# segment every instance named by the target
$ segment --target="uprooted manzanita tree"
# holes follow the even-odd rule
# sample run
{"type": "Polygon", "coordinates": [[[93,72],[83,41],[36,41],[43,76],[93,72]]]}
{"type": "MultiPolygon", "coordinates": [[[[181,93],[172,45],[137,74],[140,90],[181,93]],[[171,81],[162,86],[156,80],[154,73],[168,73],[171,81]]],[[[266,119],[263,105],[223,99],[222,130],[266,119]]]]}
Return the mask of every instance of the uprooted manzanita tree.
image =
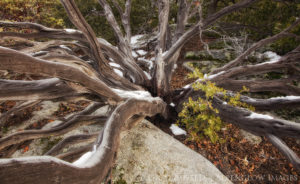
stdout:
{"type": "MultiPolygon", "coordinates": [[[[0,138],[0,150],[10,152],[6,155],[11,155],[13,145],[18,145],[24,141],[45,137],[62,135],[82,125],[98,122],[105,122],[103,130],[97,134],[75,135],[62,140],[43,156],[36,157],[0,159],[0,179],[2,183],[99,183],[105,179],[113,164],[118,148],[121,130],[130,127],[144,118],[159,114],[168,119],[172,109],[181,112],[183,102],[187,101],[189,97],[196,98],[206,96],[202,90],[195,91],[191,85],[181,89],[171,90],[170,85],[172,75],[179,58],[182,47],[189,39],[210,29],[221,18],[231,13],[254,3],[259,0],[243,0],[217,11],[210,11],[208,15],[202,16],[201,4],[186,0],[177,0],[178,6],[176,29],[171,31],[169,23],[170,1],[166,0],[152,1],[158,8],[159,17],[158,32],[154,40],[156,44],[153,61],[145,59],[136,59],[133,50],[140,49],[131,45],[131,33],[130,20],[131,0],[126,0],[124,8],[115,0],[111,0],[120,15],[122,21],[117,21],[110,5],[106,0],[99,0],[107,20],[111,26],[118,41],[118,45],[114,46],[101,38],[97,38],[93,30],[84,18],[73,0],[60,0],[64,7],[70,19],[77,29],[53,29],[38,24],[26,22],[0,22],[0,27],[7,28],[30,29],[30,33],[14,32],[0,32],[0,39],[13,38],[14,42],[24,45],[15,49],[0,46],[0,70],[9,70],[19,73],[32,74],[47,77],[39,80],[0,80],[0,100],[11,100],[23,102],[11,110],[1,115],[0,120],[5,119],[9,114],[39,103],[44,100],[61,100],[82,97],[92,102],[86,109],[65,119],[63,123],[47,129],[35,130],[24,130],[0,138]],[[81,150],[81,154],[91,150],[90,156],[84,164],[78,164],[70,163],[57,158],[57,153],[67,145],[95,138],[94,144],[81,150]],[[110,105],[113,110],[109,117],[90,115],[104,105],[110,105]],[[196,15],[197,19],[195,24],[187,28],[190,19],[196,15]],[[38,38],[47,38],[45,42],[33,40],[38,38]],[[82,51],[79,57],[76,51],[82,51]],[[174,103],[175,108],[167,104],[174,103]],[[60,47],[66,44],[70,47],[60,47]]],[[[289,32],[300,23],[298,18],[294,23],[280,33],[264,39],[254,44],[233,60],[210,73],[206,80],[197,82],[214,82],[216,86],[223,87],[229,96],[246,87],[251,92],[275,91],[287,95],[287,97],[264,99],[256,99],[241,95],[240,100],[260,110],[271,110],[282,108],[298,107],[300,103],[300,90],[294,83],[299,83],[299,73],[300,46],[290,52],[277,61],[250,65],[244,62],[245,58],[257,49],[286,36],[296,36],[289,32]],[[252,80],[245,77],[271,72],[278,71],[285,73],[287,77],[273,80],[252,80]]],[[[223,120],[258,135],[267,137],[273,145],[279,149],[296,168],[300,169],[300,159],[283,141],[281,137],[292,137],[296,139],[300,139],[300,124],[293,122],[253,112],[247,109],[236,107],[224,102],[223,93],[215,93],[211,99],[211,104],[218,112],[218,116],[223,120]]]]}

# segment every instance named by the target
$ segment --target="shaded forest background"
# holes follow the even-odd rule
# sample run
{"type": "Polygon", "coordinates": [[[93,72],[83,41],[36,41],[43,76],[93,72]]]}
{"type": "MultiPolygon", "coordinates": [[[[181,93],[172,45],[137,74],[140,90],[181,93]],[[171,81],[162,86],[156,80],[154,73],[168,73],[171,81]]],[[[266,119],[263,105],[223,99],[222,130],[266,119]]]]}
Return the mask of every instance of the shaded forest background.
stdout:
{"type": "MultiPolygon", "coordinates": [[[[296,18],[300,16],[300,3],[296,0],[275,1],[267,0],[263,0],[252,6],[226,16],[219,21],[219,25],[215,29],[226,35],[233,36],[240,36],[247,35],[253,42],[269,36],[274,35],[290,25],[296,18]]],[[[74,26],[70,21],[59,0],[2,0],[0,3],[0,20],[16,21],[20,22],[25,21],[38,23],[53,28],[74,28],[74,26]]],[[[156,32],[158,22],[157,11],[153,0],[133,0],[130,21],[133,35],[151,33],[156,32]]],[[[104,13],[99,3],[95,0],[85,1],[87,0],[76,0],[82,13],[97,35],[113,43],[117,42],[111,27],[106,20],[104,13]]],[[[270,48],[275,52],[282,55],[294,49],[300,42],[299,40],[290,37],[284,38],[270,45],[270,48]]],[[[238,1],[225,0],[221,1],[216,0],[217,4],[212,9],[210,1],[204,1],[204,16],[211,11],[215,12],[238,1]]],[[[169,23],[175,27],[177,17],[178,3],[171,3],[169,23]]],[[[117,8],[109,1],[118,21],[121,22],[117,8]]],[[[300,34],[300,27],[293,30],[293,33],[300,34]]],[[[213,34],[212,36],[218,38],[220,34],[213,34]]],[[[124,5],[124,1],[119,0],[119,3],[124,5]]],[[[194,18],[195,23],[197,18],[194,18]]]]}

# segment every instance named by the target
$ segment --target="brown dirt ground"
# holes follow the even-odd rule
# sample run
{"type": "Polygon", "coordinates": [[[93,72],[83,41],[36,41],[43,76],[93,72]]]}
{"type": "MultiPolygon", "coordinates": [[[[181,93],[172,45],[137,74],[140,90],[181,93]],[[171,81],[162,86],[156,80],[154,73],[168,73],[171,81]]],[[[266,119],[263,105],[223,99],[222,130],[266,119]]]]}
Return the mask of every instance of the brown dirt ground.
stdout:
{"type": "MultiPolygon", "coordinates": [[[[257,145],[253,145],[241,136],[239,128],[230,124],[226,124],[226,130],[222,132],[219,136],[227,140],[226,142],[222,144],[218,143],[214,144],[208,139],[201,140],[200,142],[190,141],[184,136],[176,136],[174,137],[212,162],[215,166],[235,184],[258,184],[256,183],[265,184],[300,184],[300,171],[297,171],[292,165],[267,139],[263,137],[262,142],[257,145]]],[[[185,78],[188,71],[180,66],[176,71],[172,79],[173,88],[177,88],[182,87],[191,81],[185,78]]],[[[284,140],[291,149],[293,149],[300,157],[300,145],[295,139],[285,138],[284,140]]],[[[156,125],[169,134],[171,133],[167,125],[163,125],[159,123],[156,125]]]]}

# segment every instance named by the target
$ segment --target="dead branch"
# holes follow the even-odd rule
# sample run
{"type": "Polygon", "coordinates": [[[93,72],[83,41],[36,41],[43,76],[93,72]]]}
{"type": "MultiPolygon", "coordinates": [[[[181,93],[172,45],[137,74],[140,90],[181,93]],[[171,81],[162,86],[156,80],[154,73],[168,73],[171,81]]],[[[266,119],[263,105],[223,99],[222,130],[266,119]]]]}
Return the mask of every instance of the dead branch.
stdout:
{"type": "Polygon", "coordinates": [[[86,115],[98,109],[98,108],[103,105],[100,103],[96,103],[89,106],[85,110],[78,114],[74,115],[65,121],[65,122],[53,127],[49,129],[41,130],[26,130],[18,132],[2,138],[0,140],[0,150],[10,145],[19,143],[28,140],[46,137],[51,136],[56,136],[64,134],[80,126],[85,125],[92,124],[90,123],[105,121],[107,117],[105,116],[90,116],[86,115]]]}
{"type": "Polygon", "coordinates": [[[90,134],[85,134],[73,135],[68,137],[62,140],[53,147],[47,152],[44,155],[54,156],[58,154],[63,148],[69,145],[72,145],[83,142],[95,141],[96,138],[99,134],[99,132],[90,134]]]}
{"type": "Polygon", "coordinates": [[[240,63],[248,56],[254,51],[259,48],[265,45],[273,42],[277,40],[287,36],[292,36],[289,34],[285,34],[296,26],[300,23],[300,19],[298,19],[290,26],[279,33],[269,38],[266,38],[256,43],[240,55],[235,59],[228,63],[222,67],[212,72],[212,74],[214,74],[219,72],[230,68],[239,64],[240,63]]]}
{"type": "Polygon", "coordinates": [[[82,165],[74,165],[55,158],[46,156],[40,157],[19,158],[13,159],[0,159],[0,171],[6,170],[4,172],[0,172],[1,179],[4,184],[8,183],[12,184],[21,182],[25,184],[38,181],[44,183],[76,183],[98,183],[104,179],[112,165],[114,158],[114,154],[117,150],[119,144],[120,132],[126,121],[135,114],[141,114],[147,116],[151,116],[165,111],[166,104],[162,101],[158,99],[149,99],[149,101],[130,99],[118,106],[108,120],[104,128],[102,137],[101,135],[98,140],[90,158],[82,165]],[[32,176],[30,177],[20,177],[16,178],[13,173],[17,172],[25,176],[32,176]],[[34,172],[34,175],[29,174],[34,172]],[[41,176],[48,176],[46,177],[39,177],[41,176]]]}
{"type": "Polygon", "coordinates": [[[266,136],[271,143],[289,160],[299,171],[300,169],[300,159],[294,151],[287,146],[284,141],[279,138],[278,137],[271,134],[267,134],[266,136]]]}
{"type": "Polygon", "coordinates": [[[1,58],[0,69],[5,70],[12,70],[16,72],[25,73],[35,74],[40,75],[47,75],[53,77],[59,77],[71,81],[80,83],[85,86],[96,92],[97,94],[102,95],[116,101],[121,101],[120,97],[113,92],[109,87],[98,78],[96,74],[89,72],[90,76],[88,76],[85,72],[89,70],[84,71],[67,65],[48,61],[36,58],[8,48],[0,47],[0,54],[1,58]]]}

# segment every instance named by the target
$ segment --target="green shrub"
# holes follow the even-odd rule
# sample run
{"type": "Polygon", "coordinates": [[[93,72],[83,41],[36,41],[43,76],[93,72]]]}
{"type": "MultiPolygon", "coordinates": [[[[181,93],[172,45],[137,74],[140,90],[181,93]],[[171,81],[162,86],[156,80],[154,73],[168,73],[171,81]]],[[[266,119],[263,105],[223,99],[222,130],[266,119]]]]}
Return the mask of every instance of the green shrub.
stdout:
{"type": "Polygon", "coordinates": [[[191,78],[199,78],[203,80],[201,82],[197,82],[193,84],[193,89],[196,91],[200,90],[205,93],[205,97],[199,97],[198,99],[194,100],[191,98],[183,104],[183,110],[179,114],[179,119],[177,123],[182,126],[185,126],[190,136],[189,139],[195,141],[200,141],[202,138],[207,137],[214,143],[218,142],[222,143],[224,140],[219,137],[218,134],[224,126],[224,123],[218,115],[219,112],[218,109],[214,108],[211,101],[216,94],[222,93],[223,98],[227,103],[229,105],[246,108],[254,111],[254,107],[240,101],[241,92],[245,92],[249,91],[244,86],[242,91],[231,97],[231,96],[226,95],[226,90],[222,88],[216,86],[215,83],[206,80],[201,72],[197,69],[193,73],[188,75],[191,78]]]}

